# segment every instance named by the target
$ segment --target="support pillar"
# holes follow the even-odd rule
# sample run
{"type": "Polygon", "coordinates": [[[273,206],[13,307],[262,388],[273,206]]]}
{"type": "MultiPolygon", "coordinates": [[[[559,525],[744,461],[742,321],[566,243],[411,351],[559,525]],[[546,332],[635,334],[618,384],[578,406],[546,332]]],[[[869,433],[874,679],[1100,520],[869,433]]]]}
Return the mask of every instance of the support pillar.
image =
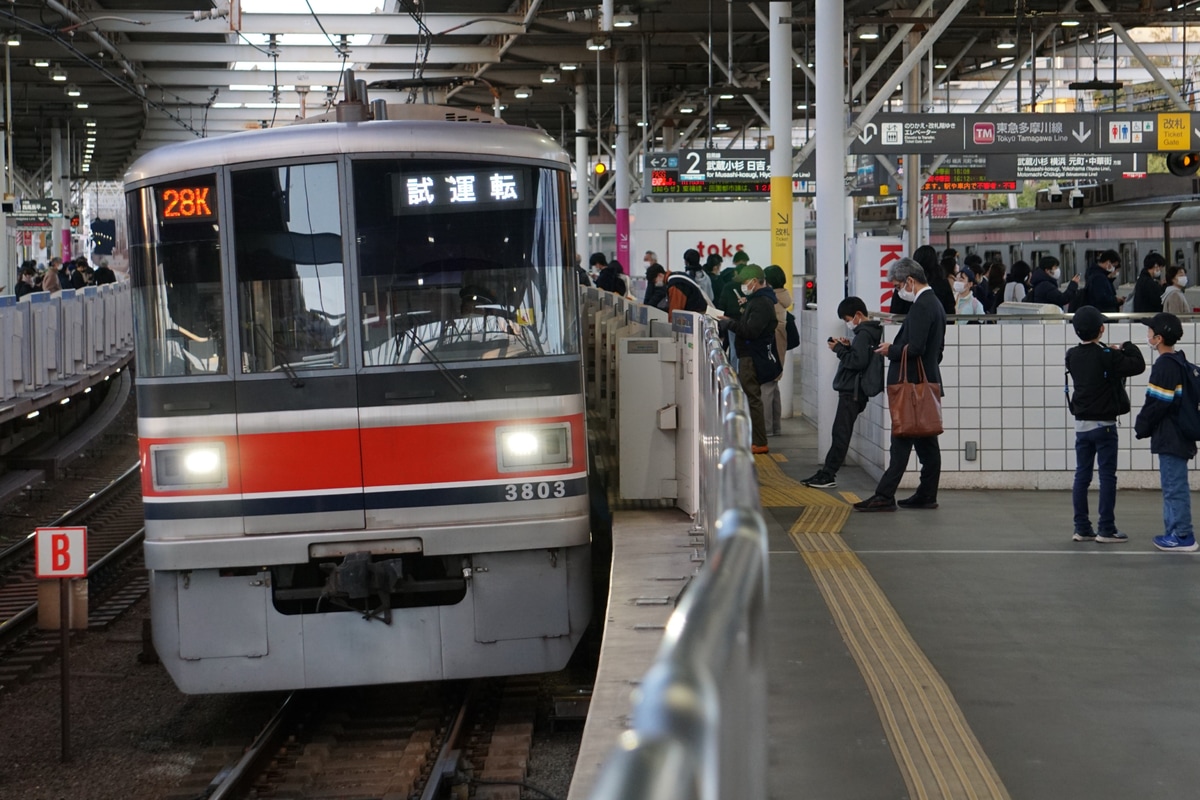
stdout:
{"type": "Polygon", "coordinates": [[[576,100],[575,114],[576,118],[575,161],[576,171],[575,180],[577,189],[575,230],[576,240],[576,251],[585,266],[590,253],[588,242],[589,188],[589,151],[587,86],[581,70],[576,72],[575,96],[576,100]]]}
{"type": "MultiPolygon", "coordinates": [[[[815,268],[818,295],[817,322],[818,341],[802,343],[802,347],[823,348],[824,337],[837,334],[839,323],[835,310],[844,296],[845,259],[844,176],[846,154],[845,117],[845,73],[843,68],[844,4],[842,0],[816,3],[816,73],[821,77],[816,86],[816,185],[817,262],[815,268]]],[[[838,361],[817,351],[817,460],[823,459],[832,442],[831,430],[836,408],[836,395],[831,388],[838,361]]]]}
{"type": "Polygon", "coordinates": [[[628,273],[632,274],[632,266],[630,256],[630,234],[629,209],[630,197],[629,134],[629,64],[622,59],[617,65],[617,128],[614,160],[616,237],[616,248],[617,258],[628,273]]]}
{"type": "MultiPolygon", "coordinates": [[[[799,274],[793,255],[796,225],[792,187],[792,143],[791,136],[792,114],[792,86],[790,80],[772,80],[770,84],[769,106],[771,139],[773,143],[771,158],[770,228],[772,232],[770,263],[781,266],[787,279],[786,287],[796,303],[802,305],[804,296],[796,297],[794,274],[799,274]]],[[[791,3],[773,0],[769,4],[769,48],[770,70],[773,75],[790,75],[792,70],[791,49],[791,22],[791,3]]],[[[784,357],[784,371],[779,380],[782,417],[791,417],[794,388],[795,362],[799,357],[799,351],[784,357]]]]}

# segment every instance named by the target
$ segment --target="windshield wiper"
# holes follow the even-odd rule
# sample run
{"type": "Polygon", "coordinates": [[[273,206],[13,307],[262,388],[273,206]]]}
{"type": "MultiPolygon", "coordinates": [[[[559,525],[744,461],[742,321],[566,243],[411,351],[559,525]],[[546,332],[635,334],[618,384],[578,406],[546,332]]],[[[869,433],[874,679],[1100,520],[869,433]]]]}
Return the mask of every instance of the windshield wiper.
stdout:
{"type": "Polygon", "coordinates": [[[470,401],[474,399],[458,378],[451,373],[440,358],[434,354],[424,341],[416,332],[415,328],[409,328],[402,332],[411,338],[415,346],[435,367],[438,371],[459,395],[461,399],[470,401]]]}
{"type": "Polygon", "coordinates": [[[252,328],[259,336],[263,338],[270,347],[273,355],[279,361],[278,365],[280,369],[288,378],[291,385],[295,388],[301,388],[305,385],[299,378],[296,372],[287,359],[285,354],[282,350],[275,342],[273,338],[266,330],[261,323],[256,323],[252,328]]]}

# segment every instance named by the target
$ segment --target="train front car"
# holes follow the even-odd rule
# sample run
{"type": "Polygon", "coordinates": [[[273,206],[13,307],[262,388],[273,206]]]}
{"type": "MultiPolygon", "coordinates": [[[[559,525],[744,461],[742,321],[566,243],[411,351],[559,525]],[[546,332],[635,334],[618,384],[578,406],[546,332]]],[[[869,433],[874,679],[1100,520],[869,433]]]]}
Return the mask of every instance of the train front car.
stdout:
{"type": "Polygon", "coordinates": [[[206,140],[154,151],[126,174],[137,347],[139,428],[154,646],[181,690],[190,693],[251,691],[461,678],[554,670],[565,665],[589,620],[591,600],[586,441],[577,285],[571,270],[568,161],[554,142],[528,129],[470,122],[370,122],[307,125],[206,140]]]}

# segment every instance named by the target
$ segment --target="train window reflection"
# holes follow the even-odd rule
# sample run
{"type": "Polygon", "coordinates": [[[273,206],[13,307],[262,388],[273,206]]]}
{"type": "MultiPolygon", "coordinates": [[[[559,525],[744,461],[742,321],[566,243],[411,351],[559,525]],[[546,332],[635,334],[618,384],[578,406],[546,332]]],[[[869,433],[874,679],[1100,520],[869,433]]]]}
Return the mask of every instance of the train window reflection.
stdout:
{"type": "Polygon", "coordinates": [[[345,295],[337,166],[333,163],[299,164],[235,172],[231,177],[237,286],[238,326],[241,348],[241,370],[245,373],[284,372],[346,366],[345,295]]]}
{"type": "Polygon", "coordinates": [[[131,222],[130,257],[131,279],[138,311],[134,315],[138,329],[136,339],[138,372],[145,377],[160,377],[225,373],[226,363],[224,336],[225,316],[218,241],[219,229],[214,219],[194,217],[175,221],[164,217],[163,194],[169,198],[183,187],[207,192],[206,197],[216,198],[216,180],[212,174],[182,181],[172,181],[128,193],[128,218],[131,222]]]}
{"type": "Polygon", "coordinates": [[[357,160],[353,167],[364,366],[455,361],[472,361],[561,355],[577,351],[575,278],[566,270],[567,237],[565,175],[559,171],[509,164],[432,160],[357,160]]]}

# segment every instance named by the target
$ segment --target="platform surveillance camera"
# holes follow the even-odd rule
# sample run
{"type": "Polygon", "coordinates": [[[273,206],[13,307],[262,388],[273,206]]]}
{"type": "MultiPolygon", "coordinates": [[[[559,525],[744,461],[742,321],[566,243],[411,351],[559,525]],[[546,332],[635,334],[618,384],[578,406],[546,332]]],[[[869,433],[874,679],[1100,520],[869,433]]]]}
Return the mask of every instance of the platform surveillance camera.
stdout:
{"type": "Polygon", "coordinates": [[[1083,193],[1077,188],[1073,188],[1069,195],[1069,199],[1070,207],[1075,208],[1082,208],[1084,197],[1083,193]]]}
{"type": "Polygon", "coordinates": [[[1047,191],[1049,199],[1056,201],[1060,199],[1063,193],[1061,188],[1056,182],[1051,184],[1047,191]]]}

